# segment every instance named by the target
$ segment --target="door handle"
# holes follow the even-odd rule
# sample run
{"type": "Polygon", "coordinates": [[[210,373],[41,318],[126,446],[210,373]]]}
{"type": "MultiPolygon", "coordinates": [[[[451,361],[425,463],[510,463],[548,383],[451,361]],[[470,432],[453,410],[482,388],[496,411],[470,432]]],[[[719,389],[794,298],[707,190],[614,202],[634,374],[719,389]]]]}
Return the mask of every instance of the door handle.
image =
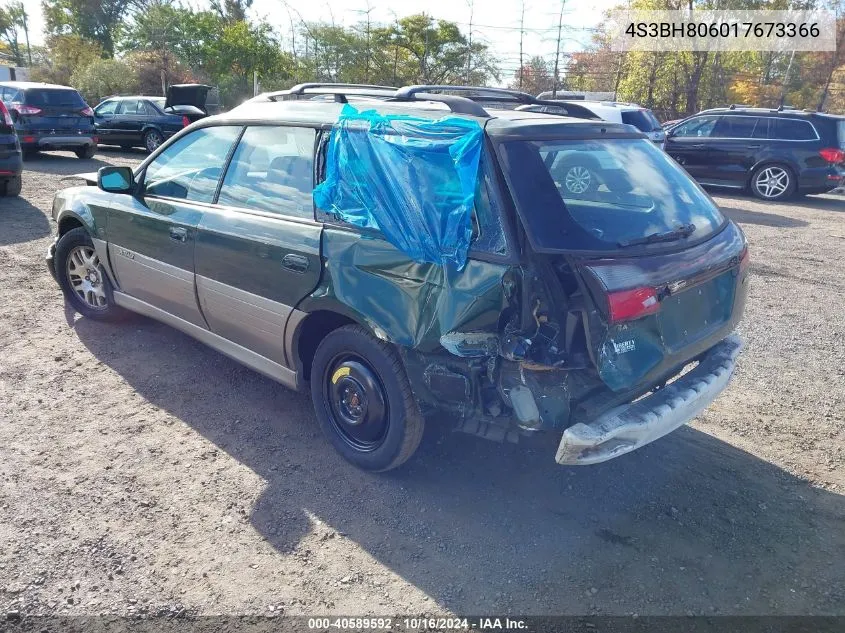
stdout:
{"type": "Polygon", "coordinates": [[[758,144],[756,145],[747,145],[746,147],[749,149],[758,149],[762,146],[758,144]]]}
{"type": "Polygon", "coordinates": [[[694,149],[704,149],[706,146],[703,144],[693,144],[689,146],[689,148],[694,149]]]}
{"type": "Polygon", "coordinates": [[[282,266],[286,269],[299,273],[302,273],[306,272],[309,266],[309,260],[303,256],[295,254],[286,254],[282,260],[282,266]]]}
{"type": "Polygon", "coordinates": [[[172,240],[183,243],[187,241],[188,236],[188,232],[186,228],[182,227],[170,227],[169,231],[170,237],[172,240]]]}

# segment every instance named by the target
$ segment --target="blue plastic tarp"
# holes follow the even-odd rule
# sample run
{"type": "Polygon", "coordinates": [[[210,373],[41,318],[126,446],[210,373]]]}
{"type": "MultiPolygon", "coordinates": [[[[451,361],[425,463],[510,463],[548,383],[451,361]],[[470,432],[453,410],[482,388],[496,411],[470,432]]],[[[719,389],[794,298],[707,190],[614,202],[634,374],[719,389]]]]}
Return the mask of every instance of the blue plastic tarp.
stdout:
{"type": "Polygon", "coordinates": [[[474,121],[453,116],[432,120],[406,115],[385,115],[371,110],[360,112],[347,103],[331,132],[328,149],[325,181],[314,189],[314,199],[317,207],[359,227],[378,229],[390,243],[416,261],[445,265],[452,262],[460,270],[465,265],[472,233],[471,219],[483,141],[481,125],[474,121]]]}

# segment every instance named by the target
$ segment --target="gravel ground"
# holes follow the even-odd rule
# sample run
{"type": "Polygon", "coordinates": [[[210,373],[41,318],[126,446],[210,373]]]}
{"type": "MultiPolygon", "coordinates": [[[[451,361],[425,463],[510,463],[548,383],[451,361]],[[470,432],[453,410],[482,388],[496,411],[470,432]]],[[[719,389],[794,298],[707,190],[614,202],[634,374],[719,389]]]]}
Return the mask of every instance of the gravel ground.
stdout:
{"type": "Polygon", "coordinates": [[[553,447],[502,446],[467,436],[431,437],[406,469],[387,475],[367,475],[346,464],[319,435],[307,396],[291,392],[162,324],[137,316],[118,326],[91,322],[69,311],[42,261],[53,228],[46,218],[61,176],[112,164],[136,164],[143,154],[102,151],[90,162],[57,152],[27,162],[22,197],[0,200],[0,513],[0,617],[3,612],[73,614],[229,613],[346,614],[469,613],[584,614],[845,614],[845,432],[845,300],[845,199],[825,195],[785,204],[764,204],[747,197],[717,197],[726,212],[743,226],[751,242],[754,280],[742,332],[748,343],[735,380],[724,395],[695,422],[647,448],[604,465],[563,468],[553,462],[553,447]]]}

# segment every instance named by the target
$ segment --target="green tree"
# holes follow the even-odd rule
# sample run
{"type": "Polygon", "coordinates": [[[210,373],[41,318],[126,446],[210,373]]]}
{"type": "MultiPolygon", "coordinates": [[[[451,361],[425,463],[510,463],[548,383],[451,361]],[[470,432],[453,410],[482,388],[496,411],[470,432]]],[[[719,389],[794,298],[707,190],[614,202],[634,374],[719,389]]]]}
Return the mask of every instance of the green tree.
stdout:
{"type": "Polygon", "coordinates": [[[31,64],[31,52],[28,45],[27,18],[27,13],[22,1],[8,2],[7,7],[0,7],[0,41],[6,45],[17,66],[24,66],[24,57],[20,37],[23,33],[25,38],[29,60],[31,64]]]}
{"type": "Polygon", "coordinates": [[[41,0],[45,23],[45,30],[48,35],[75,35],[98,43],[106,56],[112,57],[115,50],[115,42],[124,23],[134,12],[148,7],[150,0],[41,0]]]}
{"type": "Polygon", "coordinates": [[[35,66],[31,72],[31,78],[35,81],[43,81],[60,84],[68,84],[74,71],[81,68],[102,57],[103,52],[99,44],[84,39],[75,35],[49,36],[43,51],[41,63],[35,66]]]}
{"type": "Polygon", "coordinates": [[[72,85],[77,88],[89,104],[96,104],[106,97],[117,94],[131,94],[139,92],[139,85],[137,72],[133,65],[123,61],[114,59],[98,59],[76,70],[72,75],[70,80],[72,85]]]}

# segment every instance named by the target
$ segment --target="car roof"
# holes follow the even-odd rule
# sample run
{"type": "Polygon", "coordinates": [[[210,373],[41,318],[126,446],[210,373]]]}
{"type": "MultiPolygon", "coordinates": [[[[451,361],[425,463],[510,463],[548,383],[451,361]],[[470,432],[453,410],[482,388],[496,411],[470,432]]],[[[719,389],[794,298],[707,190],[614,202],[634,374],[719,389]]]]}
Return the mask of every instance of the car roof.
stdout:
{"type": "Polygon", "coordinates": [[[839,116],[815,111],[801,110],[790,108],[783,109],[752,107],[719,107],[701,111],[694,116],[702,114],[723,114],[745,116],[761,116],[795,118],[806,118],[817,116],[836,118],[844,118],[839,116]]]}
{"type": "Polygon", "coordinates": [[[0,85],[7,87],[13,87],[19,89],[25,90],[38,88],[47,89],[55,89],[75,91],[77,90],[73,87],[47,83],[19,81],[9,81],[5,82],[0,82],[0,85]]]}
{"type": "MultiPolygon", "coordinates": [[[[361,110],[373,109],[383,114],[400,114],[411,115],[430,120],[435,120],[445,117],[457,117],[476,121],[493,135],[551,133],[552,127],[570,126],[579,133],[601,128],[613,133],[633,137],[642,135],[632,132],[630,126],[602,121],[582,119],[560,115],[516,110],[487,108],[490,118],[451,112],[446,104],[430,101],[400,102],[361,98],[350,100],[350,104],[361,110]]],[[[304,100],[270,101],[256,98],[239,105],[228,112],[204,119],[207,123],[231,121],[248,122],[252,121],[290,123],[321,127],[331,125],[337,121],[345,104],[322,100],[304,100]]]]}
{"type": "Polygon", "coordinates": [[[602,101],[580,100],[567,99],[565,100],[560,100],[564,103],[569,103],[583,105],[587,105],[593,107],[602,107],[611,108],[619,110],[643,110],[648,109],[634,103],[610,101],[602,101]]]}
{"type": "Polygon", "coordinates": [[[162,100],[166,97],[161,96],[135,95],[115,95],[104,98],[103,101],[112,100],[117,100],[140,99],[154,99],[162,100]]]}

